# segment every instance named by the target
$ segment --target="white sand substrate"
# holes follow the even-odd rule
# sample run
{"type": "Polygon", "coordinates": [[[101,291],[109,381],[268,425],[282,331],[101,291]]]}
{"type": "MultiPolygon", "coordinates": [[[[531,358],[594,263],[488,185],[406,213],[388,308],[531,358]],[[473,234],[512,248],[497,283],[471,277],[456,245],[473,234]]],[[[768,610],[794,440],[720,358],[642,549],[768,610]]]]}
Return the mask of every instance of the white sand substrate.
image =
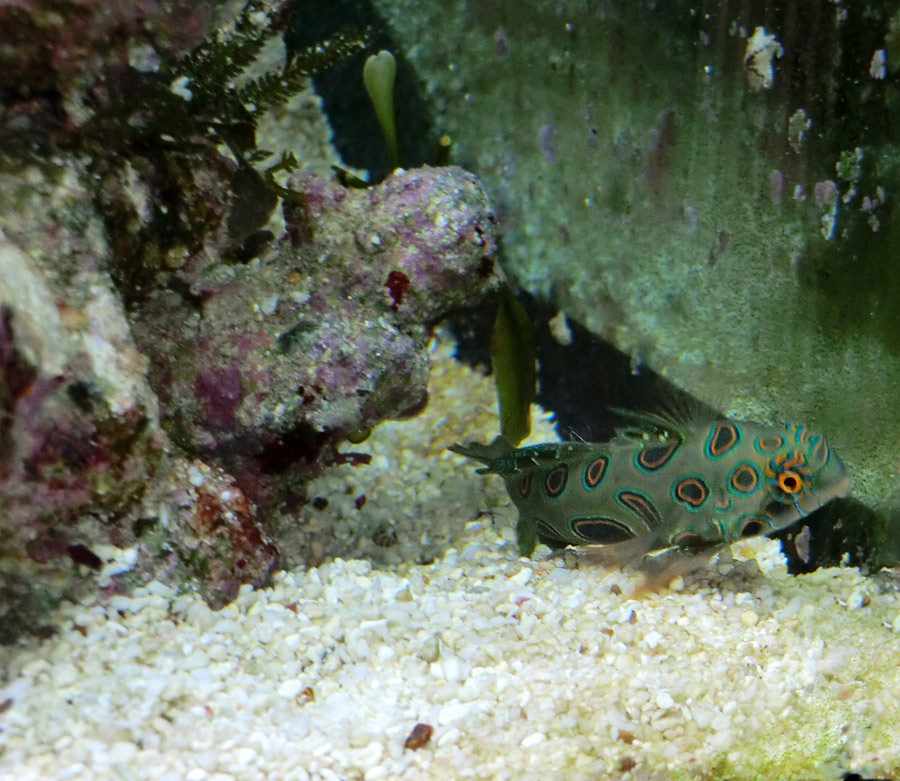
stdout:
{"type": "MultiPolygon", "coordinates": [[[[316,569],[279,573],[270,589],[243,588],[238,600],[216,614],[199,599],[154,582],[130,596],[63,606],[54,620],[60,632],[39,644],[0,650],[0,779],[29,779],[367,779],[837,778],[844,771],[895,777],[900,771],[900,630],[900,598],[886,577],[864,578],[853,569],[828,569],[797,578],[787,575],[777,544],[766,540],[735,546],[735,559],[658,593],[632,600],[628,576],[585,566],[574,553],[552,555],[543,547],[532,560],[517,557],[512,530],[515,517],[498,479],[475,476],[471,464],[443,450],[452,440],[491,438],[497,429],[491,382],[451,361],[447,345],[435,348],[430,407],[418,419],[381,426],[363,447],[374,455],[371,467],[335,468],[318,480],[313,493],[334,497],[332,512],[351,500],[362,469],[372,470],[367,513],[419,515],[455,530],[453,547],[434,563],[373,566],[369,561],[331,561],[316,569]],[[403,747],[417,723],[431,726],[431,738],[417,749],[403,747]]],[[[535,442],[553,437],[542,416],[536,422],[535,442]]]]}

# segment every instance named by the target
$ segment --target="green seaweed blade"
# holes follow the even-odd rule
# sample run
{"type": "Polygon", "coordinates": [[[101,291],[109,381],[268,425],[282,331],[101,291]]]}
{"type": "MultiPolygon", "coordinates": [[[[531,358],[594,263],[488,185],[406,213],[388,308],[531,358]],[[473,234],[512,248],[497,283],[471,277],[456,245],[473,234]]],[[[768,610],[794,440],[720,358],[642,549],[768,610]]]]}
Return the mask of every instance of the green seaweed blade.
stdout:
{"type": "Polygon", "coordinates": [[[502,436],[515,446],[530,434],[530,406],[535,394],[536,381],[534,340],[531,322],[528,313],[508,287],[502,290],[497,314],[492,333],[492,364],[497,392],[502,436]]]}

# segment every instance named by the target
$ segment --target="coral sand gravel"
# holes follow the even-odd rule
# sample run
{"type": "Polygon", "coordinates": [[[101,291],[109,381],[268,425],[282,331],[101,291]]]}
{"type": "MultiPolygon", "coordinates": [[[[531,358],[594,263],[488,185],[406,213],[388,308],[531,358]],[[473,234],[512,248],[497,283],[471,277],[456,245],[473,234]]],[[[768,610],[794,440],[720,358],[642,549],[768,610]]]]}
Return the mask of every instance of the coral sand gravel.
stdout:
{"type": "MultiPolygon", "coordinates": [[[[900,625],[900,598],[888,586],[846,568],[791,578],[774,543],[735,546],[737,561],[642,600],[631,600],[626,576],[572,566],[578,558],[539,551],[536,561],[517,558],[512,533],[513,515],[498,480],[473,476],[471,467],[442,449],[459,437],[488,436],[496,427],[490,382],[453,363],[446,345],[435,350],[429,410],[415,420],[381,425],[366,444],[374,458],[368,467],[331,469],[318,479],[315,491],[333,497],[346,491],[348,473],[371,470],[370,510],[390,518],[412,511],[456,528],[456,546],[431,565],[401,564],[378,570],[366,561],[335,560],[318,568],[280,573],[269,590],[244,586],[235,602],[216,613],[197,597],[154,582],[130,596],[65,606],[55,617],[59,633],[41,644],[0,650],[5,679],[0,690],[0,776],[20,779],[71,778],[263,779],[534,778],[816,777],[845,770],[891,776],[899,771],[900,679],[894,624],[900,625]],[[416,751],[403,745],[418,722],[434,727],[430,740],[416,751]]],[[[547,419],[539,420],[537,435],[550,437],[547,419]]]]}

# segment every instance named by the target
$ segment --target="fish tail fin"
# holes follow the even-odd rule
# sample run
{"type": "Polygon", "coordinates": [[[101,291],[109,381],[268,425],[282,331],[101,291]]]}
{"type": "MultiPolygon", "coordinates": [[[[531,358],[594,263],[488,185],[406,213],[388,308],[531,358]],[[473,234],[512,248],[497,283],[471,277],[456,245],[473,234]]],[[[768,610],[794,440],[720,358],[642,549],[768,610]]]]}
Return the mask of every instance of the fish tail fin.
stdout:
{"type": "Polygon", "coordinates": [[[487,468],[476,470],[480,473],[495,471],[493,465],[497,460],[514,452],[515,448],[509,441],[502,436],[497,436],[491,443],[487,445],[473,441],[463,444],[455,444],[449,447],[450,451],[466,457],[480,461],[485,464],[487,468]]]}

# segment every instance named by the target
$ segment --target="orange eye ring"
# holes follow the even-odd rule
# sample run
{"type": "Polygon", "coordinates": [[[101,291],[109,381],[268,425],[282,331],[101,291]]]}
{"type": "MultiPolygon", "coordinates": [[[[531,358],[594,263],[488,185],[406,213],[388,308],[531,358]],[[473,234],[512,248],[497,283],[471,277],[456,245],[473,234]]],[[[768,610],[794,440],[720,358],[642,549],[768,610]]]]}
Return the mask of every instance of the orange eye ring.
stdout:
{"type": "Polygon", "coordinates": [[[790,470],[786,470],[778,475],[778,484],[782,491],[790,495],[794,495],[798,493],[802,490],[803,485],[801,476],[796,472],[790,470]]]}

